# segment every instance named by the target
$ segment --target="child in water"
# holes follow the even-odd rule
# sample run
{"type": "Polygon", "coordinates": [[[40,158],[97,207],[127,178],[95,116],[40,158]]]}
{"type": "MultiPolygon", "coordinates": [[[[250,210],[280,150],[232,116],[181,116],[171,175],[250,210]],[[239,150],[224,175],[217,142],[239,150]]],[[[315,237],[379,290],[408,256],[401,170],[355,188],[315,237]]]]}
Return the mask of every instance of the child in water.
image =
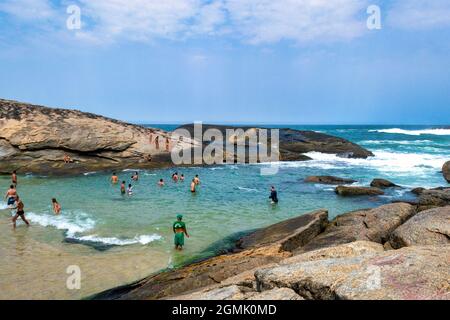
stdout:
{"type": "Polygon", "coordinates": [[[56,198],[53,198],[52,201],[53,210],[55,215],[59,215],[61,211],[61,205],[57,202],[56,198]]]}

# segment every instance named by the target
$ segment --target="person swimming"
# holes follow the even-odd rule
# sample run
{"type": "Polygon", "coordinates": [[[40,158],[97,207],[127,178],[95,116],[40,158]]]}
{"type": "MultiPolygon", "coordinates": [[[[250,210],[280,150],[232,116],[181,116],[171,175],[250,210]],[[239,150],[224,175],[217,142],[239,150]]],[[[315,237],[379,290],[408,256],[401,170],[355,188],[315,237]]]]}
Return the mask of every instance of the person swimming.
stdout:
{"type": "Polygon", "coordinates": [[[52,201],[53,210],[55,215],[59,215],[61,211],[61,205],[57,202],[56,198],[53,198],[52,201]]]}
{"type": "Polygon", "coordinates": [[[174,222],[173,227],[174,237],[174,241],[175,249],[178,250],[182,250],[184,245],[184,236],[188,237],[189,238],[190,237],[187,231],[186,224],[182,221],[183,217],[180,213],[177,216],[177,221],[174,222]]]}
{"type": "Polygon", "coordinates": [[[271,195],[270,193],[269,199],[271,199],[272,204],[275,204],[279,202],[277,201],[279,201],[277,196],[277,192],[274,186],[272,186],[271,189],[271,195]]]}
{"type": "Polygon", "coordinates": [[[16,198],[18,197],[17,192],[14,185],[10,185],[10,187],[6,193],[5,196],[5,200],[7,200],[7,205],[10,206],[14,205],[15,201],[16,203],[16,198]]]}
{"type": "Polygon", "coordinates": [[[199,175],[197,175],[199,174],[195,175],[194,181],[196,185],[199,185],[200,183],[199,175]]]}
{"type": "Polygon", "coordinates": [[[178,176],[178,172],[176,172],[172,175],[172,179],[174,182],[178,182],[179,178],[178,176]]]}
{"type": "Polygon", "coordinates": [[[114,184],[118,183],[118,179],[119,179],[115,172],[114,172],[111,177],[111,182],[114,184]]]}
{"type": "Polygon", "coordinates": [[[133,174],[135,175],[132,175],[131,179],[134,181],[138,181],[139,179],[139,175],[137,171],[133,174]]]}
{"type": "Polygon", "coordinates": [[[123,180],[120,186],[120,191],[122,195],[126,194],[126,182],[124,181],[123,180]]]}
{"type": "Polygon", "coordinates": [[[191,183],[190,189],[192,193],[195,193],[196,191],[196,187],[197,185],[194,178],[191,183]]]}
{"type": "Polygon", "coordinates": [[[24,205],[22,201],[20,199],[18,195],[16,197],[16,205],[15,209],[17,209],[16,213],[12,219],[13,224],[13,228],[16,229],[16,222],[19,217],[28,225],[26,226],[30,226],[30,224],[26,218],[25,215],[24,209],[24,205]]]}
{"type": "Polygon", "coordinates": [[[184,174],[181,174],[180,179],[181,182],[184,182],[185,179],[184,174]]]}
{"type": "Polygon", "coordinates": [[[164,180],[162,179],[160,179],[158,183],[159,186],[161,187],[165,185],[164,180]]]}
{"type": "Polygon", "coordinates": [[[127,193],[130,197],[133,193],[133,187],[130,183],[128,186],[127,193]]]}

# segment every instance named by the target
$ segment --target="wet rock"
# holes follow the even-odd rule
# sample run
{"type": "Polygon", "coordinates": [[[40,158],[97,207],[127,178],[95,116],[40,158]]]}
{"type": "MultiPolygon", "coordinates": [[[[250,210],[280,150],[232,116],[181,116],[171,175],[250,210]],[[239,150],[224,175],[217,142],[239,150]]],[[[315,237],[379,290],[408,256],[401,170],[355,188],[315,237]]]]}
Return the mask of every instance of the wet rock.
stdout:
{"type": "Polygon", "coordinates": [[[311,183],[328,184],[336,185],[345,184],[351,184],[357,182],[357,181],[351,179],[347,179],[338,177],[330,176],[310,176],[305,179],[305,182],[311,183]]]}
{"type": "Polygon", "coordinates": [[[445,178],[448,183],[450,183],[450,161],[447,161],[443,166],[442,170],[444,178],[445,178]]]}
{"type": "Polygon", "coordinates": [[[359,210],[347,213],[337,217],[328,225],[324,232],[319,235],[307,244],[294,251],[294,254],[310,251],[352,242],[360,240],[376,242],[382,244],[388,241],[391,233],[398,227],[410,218],[416,213],[415,206],[405,203],[394,203],[381,206],[373,209],[359,210]]]}
{"type": "Polygon", "coordinates": [[[381,188],[386,188],[399,187],[399,186],[395,184],[388,180],[384,179],[375,179],[371,182],[370,186],[372,187],[381,188]]]}
{"type": "Polygon", "coordinates": [[[439,208],[437,208],[420,212],[396,229],[392,234],[389,242],[391,246],[396,249],[407,246],[424,245],[441,245],[450,244],[450,206],[439,208]]]}
{"type": "Polygon", "coordinates": [[[382,195],[385,193],[381,189],[372,187],[355,187],[341,186],[337,186],[335,190],[336,193],[341,196],[369,196],[382,195]]]}
{"type": "Polygon", "coordinates": [[[438,207],[449,205],[450,205],[450,188],[439,188],[435,189],[425,190],[419,195],[418,201],[418,204],[423,207],[429,206],[427,207],[429,207],[433,206],[438,207]]]}
{"type": "Polygon", "coordinates": [[[411,194],[412,193],[416,195],[419,195],[425,190],[427,189],[420,187],[417,188],[415,188],[411,190],[411,194]]]}
{"type": "Polygon", "coordinates": [[[244,300],[246,296],[245,297],[245,292],[242,292],[240,287],[235,285],[230,286],[213,288],[208,288],[194,292],[191,292],[187,294],[173,297],[169,300],[244,300]]]}
{"type": "Polygon", "coordinates": [[[287,288],[276,288],[274,289],[265,291],[256,294],[247,299],[248,300],[278,300],[276,301],[285,300],[304,300],[302,297],[297,294],[294,290],[287,288]]]}
{"type": "Polygon", "coordinates": [[[450,299],[450,269],[447,264],[450,259],[450,246],[428,247],[410,247],[382,252],[375,255],[364,255],[356,257],[342,258],[336,258],[314,261],[286,264],[276,267],[257,271],[255,275],[258,289],[262,291],[277,288],[290,288],[305,299],[388,300],[388,299],[405,300],[450,299]]]}

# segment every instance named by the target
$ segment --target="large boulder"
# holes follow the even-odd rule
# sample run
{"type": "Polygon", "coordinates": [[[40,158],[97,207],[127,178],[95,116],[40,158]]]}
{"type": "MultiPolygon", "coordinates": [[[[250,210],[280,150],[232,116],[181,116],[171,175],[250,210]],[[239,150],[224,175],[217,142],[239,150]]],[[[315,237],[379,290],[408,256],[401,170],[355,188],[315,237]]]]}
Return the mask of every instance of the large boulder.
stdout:
{"type": "Polygon", "coordinates": [[[271,268],[261,269],[255,273],[258,291],[272,290],[276,288],[290,288],[305,299],[386,300],[390,299],[405,300],[450,299],[450,269],[447,264],[450,259],[450,246],[440,246],[428,247],[410,247],[382,252],[374,255],[363,255],[355,257],[337,258],[285,264],[271,268]]]}
{"type": "Polygon", "coordinates": [[[444,178],[445,178],[448,183],[450,183],[450,161],[447,161],[443,166],[442,170],[444,178]]]}
{"type": "Polygon", "coordinates": [[[405,223],[397,228],[392,234],[389,242],[392,248],[399,248],[407,246],[422,245],[441,245],[450,244],[450,206],[432,209],[420,212],[410,219],[405,223]]]}
{"type": "Polygon", "coordinates": [[[381,189],[372,187],[359,187],[339,186],[335,188],[336,195],[337,194],[341,196],[371,196],[382,195],[385,193],[381,189]]]}
{"type": "Polygon", "coordinates": [[[381,206],[373,209],[359,210],[347,213],[337,217],[328,225],[324,232],[305,245],[295,250],[295,254],[351,242],[362,240],[375,242],[383,244],[388,241],[392,232],[416,213],[415,206],[405,203],[394,203],[381,206]]]}
{"type": "Polygon", "coordinates": [[[426,209],[427,207],[431,208],[432,207],[438,207],[450,205],[450,188],[437,188],[435,189],[425,190],[420,193],[418,200],[418,205],[426,209]]]}
{"type": "Polygon", "coordinates": [[[384,179],[373,179],[370,185],[371,187],[380,188],[386,188],[399,187],[399,186],[395,184],[388,180],[384,179]]]}
{"type": "Polygon", "coordinates": [[[305,182],[311,183],[326,184],[336,185],[345,184],[351,184],[356,182],[355,180],[337,177],[331,176],[310,176],[305,179],[305,182]]]}

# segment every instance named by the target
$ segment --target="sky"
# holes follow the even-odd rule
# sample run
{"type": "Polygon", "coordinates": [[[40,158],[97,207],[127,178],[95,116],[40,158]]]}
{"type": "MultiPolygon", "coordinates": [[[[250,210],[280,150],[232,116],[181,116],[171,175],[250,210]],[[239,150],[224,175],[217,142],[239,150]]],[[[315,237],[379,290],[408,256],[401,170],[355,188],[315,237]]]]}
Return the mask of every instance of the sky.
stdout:
{"type": "Polygon", "coordinates": [[[450,124],[450,0],[440,0],[207,0],[0,0],[0,98],[15,100],[54,107],[73,108],[137,123],[179,123],[197,121],[216,123],[335,124],[450,124]],[[367,8],[374,5],[380,8],[380,29],[368,29],[367,21],[374,13],[367,8]],[[80,8],[81,28],[72,28],[78,12],[73,8],[80,8]]]}

